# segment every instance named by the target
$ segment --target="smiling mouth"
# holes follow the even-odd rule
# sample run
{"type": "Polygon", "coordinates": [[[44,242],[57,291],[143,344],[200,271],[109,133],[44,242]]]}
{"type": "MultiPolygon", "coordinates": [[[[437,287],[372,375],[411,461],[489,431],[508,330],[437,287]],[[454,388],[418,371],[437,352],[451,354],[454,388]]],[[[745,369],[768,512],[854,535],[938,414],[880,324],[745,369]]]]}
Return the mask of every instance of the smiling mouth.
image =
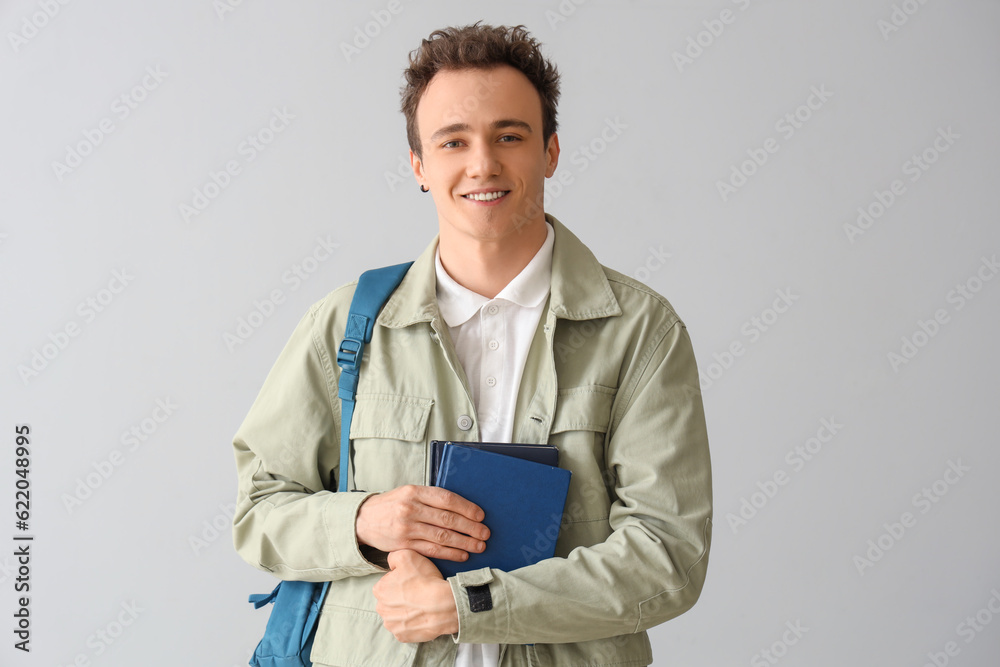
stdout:
{"type": "Polygon", "coordinates": [[[497,200],[507,195],[510,191],[493,191],[495,192],[481,193],[477,193],[462,195],[462,197],[470,200],[486,202],[497,200]]]}

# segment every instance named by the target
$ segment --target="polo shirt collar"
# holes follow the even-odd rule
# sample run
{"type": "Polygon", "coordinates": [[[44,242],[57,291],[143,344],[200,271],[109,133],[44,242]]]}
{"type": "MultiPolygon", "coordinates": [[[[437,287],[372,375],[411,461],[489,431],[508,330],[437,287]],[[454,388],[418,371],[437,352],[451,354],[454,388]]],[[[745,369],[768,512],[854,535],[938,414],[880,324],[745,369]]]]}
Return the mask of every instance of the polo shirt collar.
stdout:
{"type": "MultiPolygon", "coordinates": [[[[494,299],[503,299],[524,307],[535,307],[547,296],[550,286],[554,232],[551,224],[546,220],[546,237],[541,247],[529,262],[497,295],[494,299]]],[[[451,328],[467,322],[484,304],[493,300],[470,290],[457,283],[445,270],[440,259],[439,246],[435,252],[435,267],[437,282],[436,290],[439,309],[444,320],[451,328]]]]}
{"type": "MultiPolygon", "coordinates": [[[[555,237],[553,242],[549,310],[554,317],[576,320],[582,320],[621,315],[622,312],[607,277],[616,273],[601,266],[593,254],[575,235],[550,213],[545,213],[546,221],[552,225],[555,237]]],[[[436,236],[416,259],[400,285],[383,308],[377,320],[380,325],[395,328],[406,327],[419,322],[432,322],[440,316],[436,290],[435,256],[440,236],[436,236]]]]}

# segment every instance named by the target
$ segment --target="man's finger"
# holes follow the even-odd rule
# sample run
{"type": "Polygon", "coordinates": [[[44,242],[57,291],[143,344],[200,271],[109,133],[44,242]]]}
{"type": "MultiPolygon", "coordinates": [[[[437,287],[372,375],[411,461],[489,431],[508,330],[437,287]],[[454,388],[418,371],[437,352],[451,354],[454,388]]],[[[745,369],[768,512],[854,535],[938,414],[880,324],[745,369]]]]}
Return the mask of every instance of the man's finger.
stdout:
{"type": "Polygon", "coordinates": [[[478,540],[486,540],[489,536],[489,531],[488,527],[477,521],[470,520],[464,516],[445,510],[437,510],[427,519],[425,519],[426,522],[455,532],[462,533],[478,540]]]}
{"type": "Polygon", "coordinates": [[[458,562],[465,562],[468,558],[469,552],[458,548],[444,546],[436,542],[424,541],[417,541],[410,544],[409,548],[415,552],[427,558],[436,558],[458,562]]]}
{"type": "MultiPolygon", "coordinates": [[[[485,550],[485,542],[465,534],[430,524],[423,524],[416,527],[412,537],[416,540],[420,540],[436,544],[442,547],[449,547],[460,550],[477,553],[485,550]]],[[[475,532],[479,532],[478,528],[475,532]]]]}
{"type": "Polygon", "coordinates": [[[484,511],[477,505],[457,494],[439,487],[422,486],[418,495],[424,504],[457,513],[474,522],[482,521],[485,517],[484,511]]]}
{"type": "Polygon", "coordinates": [[[394,551],[389,551],[387,558],[387,563],[391,571],[394,570],[404,563],[412,556],[413,552],[407,548],[394,551]]]}

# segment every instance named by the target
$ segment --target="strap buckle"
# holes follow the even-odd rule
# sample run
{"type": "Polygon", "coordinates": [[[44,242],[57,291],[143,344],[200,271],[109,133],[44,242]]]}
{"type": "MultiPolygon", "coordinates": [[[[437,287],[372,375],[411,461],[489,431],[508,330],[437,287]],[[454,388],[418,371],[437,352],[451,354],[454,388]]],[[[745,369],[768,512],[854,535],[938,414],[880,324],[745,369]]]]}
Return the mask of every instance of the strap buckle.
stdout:
{"type": "Polygon", "coordinates": [[[363,353],[364,344],[362,341],[352,338],[345,338],[338,349],[337,360],[338,365],[343,369],[348,370],[353,370],[357,369],[360,357],[363,353]]]}

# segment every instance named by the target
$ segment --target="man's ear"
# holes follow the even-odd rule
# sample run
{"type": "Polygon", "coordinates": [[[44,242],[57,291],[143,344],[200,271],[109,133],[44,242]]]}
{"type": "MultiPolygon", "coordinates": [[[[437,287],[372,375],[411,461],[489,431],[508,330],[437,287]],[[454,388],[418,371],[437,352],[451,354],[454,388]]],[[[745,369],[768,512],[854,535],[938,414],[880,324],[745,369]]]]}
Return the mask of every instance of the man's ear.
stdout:
{"type": "Polygon", "coordinates": [[[560,152],[558,137],[556,133],[553,133],[550,137],[546,148],[547,166],[545,175],[547,179],[553,175],[557,166],[560,152]]]}
{"type": "Polygon", "coordinates": [[[422,161],[411,149],[409,152],[409,156],[414,175],[418,183],[422,183],[424,178],[422,161]]]}

